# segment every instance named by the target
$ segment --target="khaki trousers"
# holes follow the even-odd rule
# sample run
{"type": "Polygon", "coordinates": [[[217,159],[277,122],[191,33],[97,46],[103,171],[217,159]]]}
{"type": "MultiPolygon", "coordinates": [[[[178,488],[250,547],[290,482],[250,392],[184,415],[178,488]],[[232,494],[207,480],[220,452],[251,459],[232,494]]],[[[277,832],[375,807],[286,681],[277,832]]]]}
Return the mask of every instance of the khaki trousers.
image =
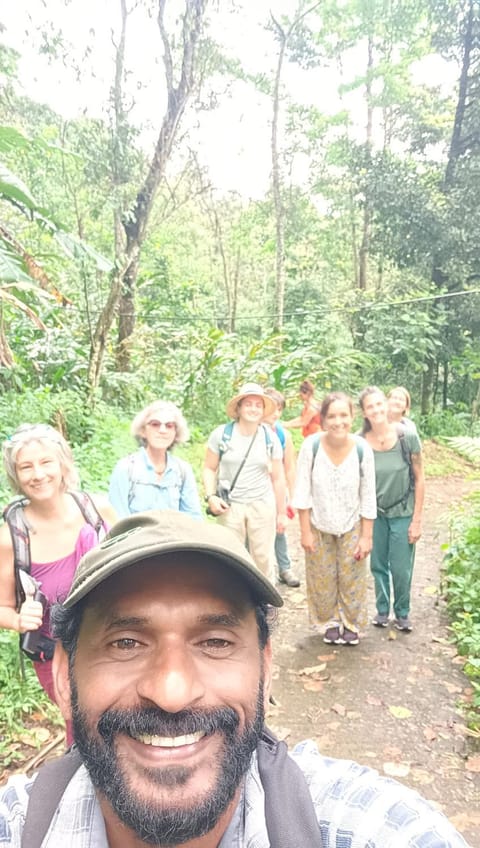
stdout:
{"type": "Polygon", "coordinates": [[[219,523],[231,529],[247,547],[258,569],[269,579],[274,583],[275,577],[275,555],[274,550],[276,531],[276,505],[262,501],[252,501],[245,503],[232,502],[227,512],[218,517],[219,523]]]}

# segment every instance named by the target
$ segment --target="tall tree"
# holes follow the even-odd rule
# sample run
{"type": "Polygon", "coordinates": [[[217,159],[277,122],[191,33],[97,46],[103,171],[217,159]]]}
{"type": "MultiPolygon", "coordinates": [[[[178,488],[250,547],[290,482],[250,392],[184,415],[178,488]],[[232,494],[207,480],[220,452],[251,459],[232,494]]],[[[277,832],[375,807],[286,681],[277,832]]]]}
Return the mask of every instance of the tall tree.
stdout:
{"type": "MultiPolygon", "coordinates": [[[[138,190],[132,207],[120,222],[123,233],[117,232],[117,245],[121,252],[111,280],[110,293],[98,319],[93,338],[88,379],[92,388],[98,386],[108,334],[120,303],[122,307],[119,328],[118,344],[119,352],[118,363],[124,370],[128,369],[130,359],[128,343],[134,324],[134,297],[140,256],[155,198],[167,165],[182,117],[193,89],[197,64],[199,44],[208,0],[185,0],[180,34],[168,29],[165,17],[167,0],[158,0],[158,11],[157,20],[163,48],[163,59],[167,97],[167,105],[144,181],[138,190]]],[[[116,117],[117,127],[123,126],[124,114],[119,88],[121,83],[127,14],[125,0],[121,0],[122,12],[122,35],[118,46],[115,91],[116,117]]]]}
{"type": "MultiPolygon", "coordinates": [[[[280,331],[283,325],[285,294],[285,221],[286,213],[283,198],[283,183],[281,169],[281,154],[279,142],[279,133],[282,75],[286,51],[291,42],[298,33],[305,18],[319,6],[319,2],[306,6],[301,2],[291,22],[279,20],[271,13],[271,22],[273,31],[279,46],[274,80],[272,102],[273,111],[272,116],[271,139],[272,183],[275,217],[276,243],[275,296],[275,316],[274,329],[280,331]]],[[[301,60],[301,51],[296,57],[301,60]]]]}
{"type": "MultiPolygon", "coordinates": [[[[480,164],[480,8],[478,0],[462,0],[461,5],[451,4],[447,1],[445,11],[449,22],[450,40],[446,43],[444,30],[440,29],[438,38],[441,48],[449,52],[458,45],[457,52],[460,69],[456,107],[447,161],[442,184],[442,191],[449,207],[461,208],[470,194],[471,181],[478,175],[480,164]],[[451,38],[451,33],[457,28],[456,38],[451,38]]],[[[451,275],[448,251],[436,251],[433,262],[432,279],[437,288],[450,290],[459,286],[458,280],[451,275]]],[[[427,414],[431,407],[437,363],[435,356],[428,356],[422,382],[422,413],[427,414]]],[[[467,249],[466,278],[462,287],[472,278],[480,279],[480,260],[474,258],[475,254],[467,249]]],[[[444,399],[447,393],[448,366],[445,359],[444,366],[444,399]]],[[[479,234],[471,228],[470,238],[477,239],[479,234]]],[[[472,210],[472,221],[474,209],[479,208],[477,200],[472,210]]],[[[442,308],[448,308],[446,301],[442,308]]]]}

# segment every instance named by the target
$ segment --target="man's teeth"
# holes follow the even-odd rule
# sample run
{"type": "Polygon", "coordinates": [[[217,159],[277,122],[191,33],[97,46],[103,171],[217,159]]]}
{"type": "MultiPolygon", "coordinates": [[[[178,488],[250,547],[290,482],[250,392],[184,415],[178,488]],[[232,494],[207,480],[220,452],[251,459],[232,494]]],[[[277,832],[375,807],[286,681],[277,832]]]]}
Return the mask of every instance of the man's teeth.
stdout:
{"type": "Polygon", "coordinates": [[[136,739],[144,744],[159,747],[174,748],[192,744],[197,742],[206,735],[204,731],[198,731],[200,732],[174,737],[169,737],[146,735],[142,735],[135,737],[136,739]]]}

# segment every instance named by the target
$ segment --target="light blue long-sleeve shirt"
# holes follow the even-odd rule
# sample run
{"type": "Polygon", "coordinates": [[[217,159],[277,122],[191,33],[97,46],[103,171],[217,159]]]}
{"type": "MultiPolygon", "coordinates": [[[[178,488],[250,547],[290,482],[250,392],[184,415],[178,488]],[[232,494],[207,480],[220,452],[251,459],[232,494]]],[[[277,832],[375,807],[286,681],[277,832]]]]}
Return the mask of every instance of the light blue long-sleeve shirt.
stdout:
{"type": "Polygon", "coordinates": [[[159,479],[144,447],[140,450],[120,460],[115,467],[110,480],[109,491],[109,500],[120,518],[131,514],[146,511],[171,509],[183,512],[198,520],[203,519],[196,482],[191,466],[185,461],[178,458],[167,452],[165,472],[159,479]]]}

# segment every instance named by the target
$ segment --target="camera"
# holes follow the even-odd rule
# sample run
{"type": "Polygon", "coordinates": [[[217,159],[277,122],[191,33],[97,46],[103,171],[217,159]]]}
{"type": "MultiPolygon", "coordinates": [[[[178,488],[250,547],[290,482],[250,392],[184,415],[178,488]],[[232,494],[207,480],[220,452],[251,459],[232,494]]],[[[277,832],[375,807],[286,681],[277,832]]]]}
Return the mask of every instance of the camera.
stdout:
{"type": "MultiPolygon", "coordinates": [[[[225,480],[218,480],[215,495],[228,505],[231,503],[230,496],[231,485],[229,481],[225,480]]],[[[211,516],[215,516],[218,514],[212,512],[209,505],[206,509],[206,514],[211,516]]]]}
{"type": "Polygon", "coordinates": [[[216,493],[217,497],[221,498],[226,504],[230,505],[231,502],[230,497],[231,483],[227,480],[219,480],[217,486],[216,493]]]}
{"type": "MultiPolygon", "coordinates": [[[[52,659],[55,646],[54,640],[47,636],[39,630],[28,631],[20,635],[20,648],[31,660],[39,662],[44,662],[52,659]]],[[[44,612],[47,606],[47,598],[38,587],[32,599],[41,602],[44,612]]]]}

